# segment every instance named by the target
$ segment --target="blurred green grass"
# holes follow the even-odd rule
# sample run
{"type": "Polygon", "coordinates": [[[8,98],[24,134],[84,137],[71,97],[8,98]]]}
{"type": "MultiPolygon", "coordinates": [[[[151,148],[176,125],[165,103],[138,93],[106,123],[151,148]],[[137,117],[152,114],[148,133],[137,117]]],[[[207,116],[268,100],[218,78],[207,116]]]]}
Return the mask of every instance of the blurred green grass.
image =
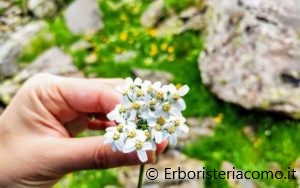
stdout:
{"type": "MultiPolygon", "coordinates": [[[[191,92],[186,96],[187,110],[183,115],[188,116],[205,117],[209,116],[216,117],[223,114],[213,137],[199,139],[196,143],[188,144],[183,151],[189,156],[202,160],[206,163],[206,170],[220,169],[221,161],[228,160],[241,170],[269,170],[270,163],[277,162],[283,171],[287,171],[288,167],[299,157],[300,129],[299,121],[283,118],[279,118],[269,114],[258,112],[248,112],[234,105],[223,102],[215,98],[202,83],[197,63],[198,56],[203,49],[203,33],[190,31],[173,37],[156,38],[156,29],[144,29],[139,22],[140,16],[151,0],[137,1],[125,4],[117,10],[114,5],[119,1],[107,0],[98,0],[104,16],[105,29],[94,35],[74,36],[67,30],[61,15],[48,21],[48,27],[37,36],[23,54],[19,62],[29,63],[43,51],[52,46],[56,45],[72,56],[77,67],[87,75],[94,75],[100,77],[123,77],[132,76],[131,72],[132,68],[143,68],[168,71],[174,75],[173,83],[190,85],[191,92]],[[127,51],[135,51],[138,55],[127,62],[121,63],[114,62],[114,55],[127,51]],[[73,52],[70,48],[71,44],[79,40],[85,40],[93,45],[90,49],[73,52]],[[253,142],[243,134],[243,127],[250,124],[257,128],[257,139],[253,142]],[[86,59],[91,55],[97,58],[95,63],[87,63],[86,59]]],[[[54,187],[103,187],[107,185],[119,185],[117,178],[117,169],[74,172],[68,175],[54,187]]],[[[260,187],[295,187],[295,180],[255,180],[260,187]]],[[[224,180],[205,180],[206,187],[229,187],[224,180]]],[[[190,1],[177,6],[176,1],[167,0],[169,8],[173,6],[176,11],[190,5],[190,1]]]]}

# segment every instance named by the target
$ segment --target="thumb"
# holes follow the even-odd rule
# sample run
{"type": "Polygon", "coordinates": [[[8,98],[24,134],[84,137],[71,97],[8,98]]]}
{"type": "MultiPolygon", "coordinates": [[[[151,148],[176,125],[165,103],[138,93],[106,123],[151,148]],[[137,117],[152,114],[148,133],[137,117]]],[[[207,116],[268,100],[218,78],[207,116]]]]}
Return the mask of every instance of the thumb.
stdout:
{"type": "MultiPolygon", "coordinates": [[[[65,173],[78,170],[89,169],[103,169],[115,167],[119,166],[136,165],[141,164],[136,152],[128,153],[123,153],[119,151],[113,152],[110,144],[104,144],[104,137],[88,137],[84,138],[74,138],[64,139],[59,145],[61,149],[58,153],[60,153],[59,160],[57,166],[61,172],[65,173]]],[[[148,159],[147,163],[152,163],[156,162],[156,153],[153,151],[147,151],[148,159]]],[[[158,151],[161,151],[165,149],[167,144],[163,143],[164,144],[158,145],[158,151]]]]}

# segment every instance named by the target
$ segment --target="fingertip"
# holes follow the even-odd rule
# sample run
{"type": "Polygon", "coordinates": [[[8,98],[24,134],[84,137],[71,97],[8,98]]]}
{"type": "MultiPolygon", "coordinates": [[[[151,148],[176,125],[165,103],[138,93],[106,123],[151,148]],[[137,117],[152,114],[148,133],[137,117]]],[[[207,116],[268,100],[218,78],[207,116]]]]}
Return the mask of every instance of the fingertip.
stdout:
{"type": "Polygon", "coordinates": [[[168,142],[169,141],[165,140],[163,141],[159,144],[157,144],[157,147],[156,154],[159,155],[162,153],[163,153],[163,151],[167,148],[168,144],[168,142]]]}

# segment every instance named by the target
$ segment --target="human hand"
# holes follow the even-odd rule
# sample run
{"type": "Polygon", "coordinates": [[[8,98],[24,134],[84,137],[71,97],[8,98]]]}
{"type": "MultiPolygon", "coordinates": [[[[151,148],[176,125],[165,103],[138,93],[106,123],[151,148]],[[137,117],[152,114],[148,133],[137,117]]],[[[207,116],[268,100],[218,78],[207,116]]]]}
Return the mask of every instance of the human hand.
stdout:
{"type": "MultiPolygon", "coordinates": [[[[119,152],[112,152],[111,146],[102,144],[104,140],[102,136],[79,138],[72,138],[77,134],[86,129],[104,129],[109,126],[114,126],[115,122],[111,122],[106,119],[106,113],[110,112],[119,101],[119,96],[114,90],[115,85],[123,81],[119,79],[90,79],[68,78],[44,74],[39,74],[26,82],[13,99],[9,105],[0,117],[0,187],[49,187],[56,183],[64,174],[73,171],[85,169],[99,169],[108,168],[126,165],[136,165],[141,163],[135,153],[126,154],[119,152]],[[95,113],[95,119],[88,119],[88,113],[95,113]]],[[[156,161],[156,155],[165,149],[166,143],[164,142],[158,146],[156,153],[149,151],[148,154],[149,162],[152,163],[156,161]]]]}

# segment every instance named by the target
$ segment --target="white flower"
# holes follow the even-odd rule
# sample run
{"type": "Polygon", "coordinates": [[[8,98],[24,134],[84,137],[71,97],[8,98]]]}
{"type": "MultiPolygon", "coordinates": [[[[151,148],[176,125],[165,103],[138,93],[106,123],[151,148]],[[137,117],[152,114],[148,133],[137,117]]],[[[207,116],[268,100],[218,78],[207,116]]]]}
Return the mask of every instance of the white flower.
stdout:
{"type": "Polygon", "coordinates": [[[115,151],[117,150],[122,151],[124,147],[124,141],[125,137],[124,133],[120,132],[122,131],[123,127],[119,126],[114,126],[116,127],[110,127],[105,130],[107,131],[106,134],[103,136],[105,137],[104,144],[112,144],[112,150],[115,151]]]}
{"type": "Polygon", "coordinates": [[[184,133],[188,133],[189,131],[189,127],[185,124],[186,120],[183,116],[175,117],[177,116],[171,116],[170,119],[173,125],[175,125],[176,128],[180,131],[184,133]]]}
{"type": "Polygon", "coordinates": [[[124,86],[117,87],[117,89],[122,95],[122,104],[118,104],[107,116],[109,120],[117,122],[118,126],[106,128],[105,143],[112,145],[112,149],[121,151],[125,153],[136,151],[140,161],[145,162],[148,160],[146,152],[148,150],[156,150],[156,144],[160,144],[163,140],[168,139],[170,144],[175,145],[177,142],[177,137],[184,133],[188,133],[189,128],[185,123],[185,119],[181,113],[186,107],[184,100],[182,98],[189,90],[188,86],[184,86],[178,89],[172,84],[162,86],[161,82],[156,82],[153,84],[149,81],[143,81],[139,78],[133,80],[130,78],[126,78],[124,86]]]}
{"type": "Polygon", "coordinates": [[[177,90],[176,86],[172,84],[169,84],[168,88],[171,95],[172,100],[174,101],[174,105],[178,106],[180,109],[181,110],[185,110],[186,106],[186,105],[183,99],[181,98],[188,93],[189,89],[190,88],[186,85],[183,86],[177,90]]]}
{"type": "Polygon", "coordinates": [[[130,144],[126,144],[123,150],[124,153],[129,153],[134,151],[135,149],[136,151],[138,156],[141,162],[146,162],[148,159],[146,151],[148,150],[152,150],[154,149],[152,144],[151,143],[144,140],[140,140],[138,139],[134,141],[136,142],[130,142],[130,144]]]}

